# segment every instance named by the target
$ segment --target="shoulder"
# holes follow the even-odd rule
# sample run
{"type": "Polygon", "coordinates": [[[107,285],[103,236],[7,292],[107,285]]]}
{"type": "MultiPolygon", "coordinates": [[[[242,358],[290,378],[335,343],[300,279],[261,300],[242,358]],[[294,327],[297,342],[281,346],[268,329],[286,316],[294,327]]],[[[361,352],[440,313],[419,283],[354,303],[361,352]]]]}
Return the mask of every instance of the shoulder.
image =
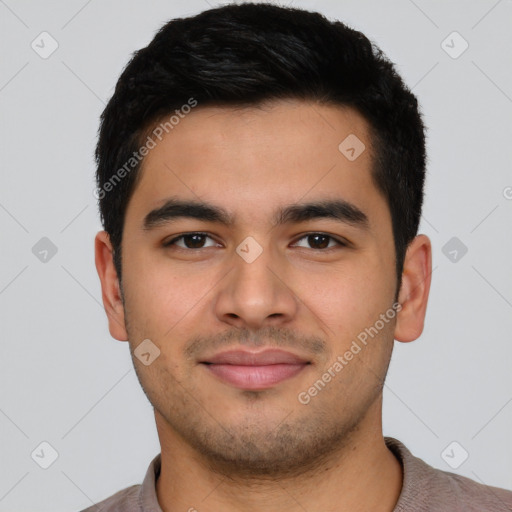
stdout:
{"type": "Polygon", "coordinates": [[[80,512],[96,512],[100,510],[103,512],[139,512],[139,496],[141,485],[133,485],[117,492],[104,500],[80,512]]]}
{"type": "Polygon", "coordinates": [[[404,469],[404,477],[402,490],[394,512],[403,512],[412,510],[425,512],[434,511],[438,512],[449,511],[479,512],[483,511],[496,512],[512,512],[512,491],[483,484],[464,476],[434,468],[419,458],[414,456],[401,442],[393,438],[386,437],[386,444],[400,461],[404,469]]]}
{"type": "Polygon", "coordinates": [[[108,498],[86,509],[80,512],[162,512],[158,502],[156,491],[156,483],[161,467],[161,457],[159,453],[150,463],[142,484],[133,485],[117,492],[108,498]]]}
{"type": "Polygon", "coordinates": [[[477,511],[512,512],[512,491],[496,487],[483,484],[469,478],[449,472],[431,468],[431,485],[433,491],[437,490],[435,498],[440,505],[443,503],[452,503],[458,507],[456,510],[463,510],[468,512],[477,511]]]}
{"type": "Polygon", "coordinates": [[[104,500],[88,508],[81,511],[82,512],[96,512],[100,510],[103,512],[139,512],[140,509],[139,504],[139,496],[141,485],[133,485],[117,492],[104,500]]]}

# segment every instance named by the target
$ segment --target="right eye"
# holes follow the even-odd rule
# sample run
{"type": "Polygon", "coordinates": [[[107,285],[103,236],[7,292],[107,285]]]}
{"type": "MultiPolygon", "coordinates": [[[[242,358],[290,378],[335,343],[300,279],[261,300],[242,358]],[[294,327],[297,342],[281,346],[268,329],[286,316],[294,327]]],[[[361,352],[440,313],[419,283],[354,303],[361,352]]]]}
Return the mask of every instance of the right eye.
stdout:
{"type": "Polygon", "coordinates": [[[204,246],[204,241],[207,237],[213,240],[207,233],[199,232],[193,232],[180,235],[170,240],[163,243],[163,246],[166,247],[176,246],[180,248],[185,250],[189,249],[194,250],[206,248],[212,246],[204,246]],[[181,241],[184,243],[182,245],[178,244],[177,241],[181,241]]]}

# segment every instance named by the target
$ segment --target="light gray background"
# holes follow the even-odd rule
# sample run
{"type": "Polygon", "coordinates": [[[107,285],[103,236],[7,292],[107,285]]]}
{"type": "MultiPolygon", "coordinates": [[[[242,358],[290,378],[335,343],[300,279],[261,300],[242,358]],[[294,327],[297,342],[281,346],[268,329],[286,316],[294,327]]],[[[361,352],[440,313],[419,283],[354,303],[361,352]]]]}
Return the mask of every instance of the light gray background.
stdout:
{"type": "MultiPolygon", "coordinates": [[[[151,408],[137,382],[126,345],[110,338],[93,257],[93,237],[101,227],[93,194],[94,150],[99,116],[132,52],[149,43],[157,29],[170,18],[193,14],[214,5],[214,0],[159,1],[93,0],[44,1],[0,0],[0,68],[1,170],[0,207],[1,245],[0,288],[1,335],[0,380],[0,511],[76,511],[142,479],[148,464],[159,449],[151,408]],[[58,459],[47,469],[40,468],[30,454],[45,440],[58,452],[58,459]],[[44,30],[58,42],[59,48],[45,60],[30,47],[44,30]],[[42,237],[50,238],[58,252],[44,263],[31,250],[42,237]]],[[[465,475],[483,483],[512,489],[512,338],[512,239],[512,70],[512,4],[511,0],[451,1],[291,1],[290,5],[319,10],[360,30],[382,47],[419,99],[428,129],[429,164],[422,232],[431,237],[434,249],[433,281],[425,331],[418,341],[408,344],[396,343],[384,396],[384,433],[401,439],[413,453],[434,466],[465,475]],[[469,48],[456,59],[447,54],[441,43],[455,30],[469,43],[469,48]],[[469,249],[453,263],[441,249],[454,236],[469,249]],[[450,454],[455,461],[466,450],[470,457],[454,470],[441,455],[452,441],[459,443],[450,454]]],[[[456,52],[463,42],[452,37],[445,42],[456,52]]]]}

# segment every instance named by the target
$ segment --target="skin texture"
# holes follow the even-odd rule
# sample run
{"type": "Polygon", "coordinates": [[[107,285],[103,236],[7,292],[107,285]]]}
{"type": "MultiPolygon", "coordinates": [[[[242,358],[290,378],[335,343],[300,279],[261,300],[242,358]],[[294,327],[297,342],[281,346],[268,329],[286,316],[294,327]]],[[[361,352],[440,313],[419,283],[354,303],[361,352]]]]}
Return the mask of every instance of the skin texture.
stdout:
{"type": "Polygon", "coordinates": [[[419,234],[408,247],[399,296],[401,311],[380,330],[306,406],[298,400],[298,393],[308,390],[337,359],[348,351],[358,334],[374,324],[393,305],[396,292],[395,256],[390,213],[386,201],[371,179],[371,148],[366,121],[355,110],[296,100],[281,100],[250,108],[195,107],[145,158],[140,179],[127,207],[122,247],[123,295],[115,272],[108,235],[102,231],[95,237],[96,262],[112,337],[129,341],[132,352],[146,338],[160,349],[160,355],[148,367],[133,357],[139,380],[154,409],[162,451],[162,470],[156,486],[162,510],[235,511],[392,511],[402,487],[402,467],[385,445],[382,430],[382,388],[395,340],[409,343],[422,333],[430,284],[431,250],[429,238],[419,234]],[[254,351],[276,346],[305,358],[311,363],[293,377],[264,390],[247,391],[218,380],[200,361],[218,352],[241,347],[254,351]],[[288,204],[342,198],[366,213],[368,229],[326,218],[272,227],[273,211],[288,204]],[[232,227],[188,218],[176,219],[150,230],[143,230],[143,218],[171,196],[186,200],[204,200],[224,208],[236,218],[232,227]],[[366,149],[355,161],[349,161],[337,147],[351,133],[365,143],[366,149]],[[259,258],[248,264],[235,250],[248,235],[263,248],[259,258]],[[187,232],[206,232],[209,236],[192,242],[183,239],[166,248],[163,243],[187,232]],[[334,239],[310,240],[306,234],[325,233],[334,239]],[[348,242],[337,246],[335,239],[348,242]]]}

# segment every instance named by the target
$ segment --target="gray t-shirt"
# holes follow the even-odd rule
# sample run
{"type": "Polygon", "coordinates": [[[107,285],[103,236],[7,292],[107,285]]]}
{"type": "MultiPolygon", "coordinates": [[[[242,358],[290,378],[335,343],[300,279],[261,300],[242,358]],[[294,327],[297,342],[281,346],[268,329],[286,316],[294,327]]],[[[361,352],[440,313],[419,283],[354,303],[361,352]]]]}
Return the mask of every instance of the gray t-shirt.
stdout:
{"type": "MultiPolygon", "coordinates": [[[[402,464],[404,477],[400,496],[393,512],[512,512],[512,491],[482,484],[465,477],[450,472],[437,469],[427,464],[421,459],[416,457],[399,441],[390,437],[385,437],[386,444],[402,464]]],[[[157,500],[155,485],[160,469],[160,454],[151,462],[142,485],[134,485],[118,492],[105,500],[82,511],[83,512],[151,512],[162,512],[157,500]]]]}

